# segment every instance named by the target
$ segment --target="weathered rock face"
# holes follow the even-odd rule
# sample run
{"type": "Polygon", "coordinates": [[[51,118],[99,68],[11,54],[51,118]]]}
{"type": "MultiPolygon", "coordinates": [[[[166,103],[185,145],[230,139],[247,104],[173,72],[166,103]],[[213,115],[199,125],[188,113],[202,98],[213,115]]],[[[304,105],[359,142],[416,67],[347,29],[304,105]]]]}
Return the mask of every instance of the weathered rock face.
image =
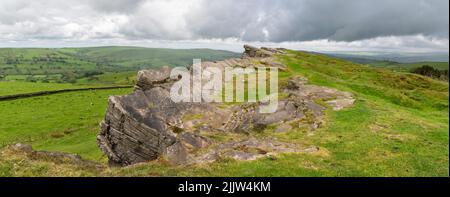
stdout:
{"type": "MultiPolygon", "coordinates": [[[[228,157],[243,160],[249,160],[281,152],[303,152],[302,148],[294,144],[281,143],[271,139],[257,139],[249,137],[252,131],[258,131],[266,129],[270,125],[275,126],[275,132],[286,132],[294,128],[307,128],[312,131],[323,124],[323,117],[326,107],[316,103],[318,99],[336,110],[351,106],[354,101],[351,94],[327,88],[307,84],[307,80],[302,78],[292,78],[283,90],[288,96],[280,100],[278,104],[278,110],[272,114],[260,114],[258,108],[260,103],[246,103],[239,105],[224,105],[220,103],[174,103],[170,98],[170,88],[175,81],[170,78],[170,67],[157,70],[145,70],[138,73],[136,88],[133,93],[125,96],[113,96],[109,98],[109,103],[105,118],[101,125],[101,131],[97,138],[99,146],[108,157],[111,164],[123,166],[156,159],[161,156],[175,165],[210,162],[222,157],[228,157]],[[218,135],[225,133],[246,133],[245,138],[238,141],[216,141],[208,138],[211,134],[218,135]]],[[[257,48],[245,45],[244,57],[215,62],[203,62],[201,67],[215,67],[223,70],[226,66],[239,67],[275,66],[283,70],[288,69],[284,65],[276,61],[274,55],[284,53],[284,49],[257,48]]]]}
{"type": "Polygon", "coordinates": [[[170,70],[166,68],[156,71],[140,71],[138,75],[138,81],[136,91],[132,94],[120,97],[110,97],[108,109],[104,120],[101,124],[101,132],[97,139],[100,147],[108,156],[112,164],[126,165],[155,159],[162,154],[178,157],[176,163],[183,163],[183,148],[176,136],[182,130],[181,119],[181,114],[190,108],[189,104],[185,103],[177,104],[171,101],[169,92],[170,82],[170,70]]]}
{"type": "Polygon", "coordinates": [[[275,54],[284,54],[284,49],[278,48],[279,49],[265,48],[267,47],[257,48],[252,46],[246,45],[244,45],[245,53],[244,51],[243,58],[249,57],[256,58],[264,58],[271,57],[275,54]]]}

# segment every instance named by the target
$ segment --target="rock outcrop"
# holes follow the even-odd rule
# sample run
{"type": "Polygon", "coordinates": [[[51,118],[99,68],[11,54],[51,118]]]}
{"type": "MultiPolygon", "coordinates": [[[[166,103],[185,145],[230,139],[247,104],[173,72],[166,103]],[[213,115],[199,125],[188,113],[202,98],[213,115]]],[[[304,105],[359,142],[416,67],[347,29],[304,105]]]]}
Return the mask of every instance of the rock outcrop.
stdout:
{"type": "MultiPolygon", "coordinates": [[[[135,91],[131,94],[123,96],[111,96],[104,120],[101,124],[101,131],[97,138],[99,146],[108,157],[111,165],[124,166],[156,159],[162,157],[175,165],[210,162],[222,157],[228,157],[241,160],[251,160],[267,155],[284,152],[304,152],[305,147],[300,147],[296,144],[282,143],[272,139],[258,139],[251,137],[251,133],[263,130],[270,126],[275,126],[275,132],[286,132],[295,128],[305,128],[312,131],[323,125],[324,110],[329,106],[335,110],[339,110],[352,105],[354,101],[351,94],[324,87],[308,85],[307,80],[303,78],[293,78],[288,81],[287,86],[280,89],[288,95],[279,101],[277,111],[272,114],[262,114],[257,110],[261,103],[248,103],[229,105],[218,103],[174,103],[170,98],[170,88],[176,80],[170,78],[170,68],[166,67],[158,70],[145,70],[138,73],[135,91]],[[245,133],[244,138],[239,141],[219,141],[208,138],[207,136],[224,134],[222,133],[245,133]]],[[[276,55],[285,53],[284,49],[257,48],[246,45],[243,57],[214,62],[203,62],[202,67],[215,67],[223,70],[226,66],[235,67],[254,67],[262,66],[279,67],[282,71],[288,68],[276,60],[276,55]]]]}

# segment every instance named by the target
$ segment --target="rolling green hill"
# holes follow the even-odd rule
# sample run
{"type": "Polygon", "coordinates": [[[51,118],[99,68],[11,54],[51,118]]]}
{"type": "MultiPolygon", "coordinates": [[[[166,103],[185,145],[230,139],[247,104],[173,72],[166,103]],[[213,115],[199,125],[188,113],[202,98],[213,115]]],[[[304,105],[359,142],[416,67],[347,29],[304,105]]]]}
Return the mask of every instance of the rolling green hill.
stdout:
{"type": "Polygon", "coordinates": [[[374,61],[368,63],[369,65],[380,68],[385,68],[400,71],[404,71],[408,72],[416,68],[418,68],[422,66],[427,65],[439,70],[449,70],[449,63],[447,62],[425,62],[405,63],[401,63],[389,61],[374,61]]]}
{"type": "MultiPolygon", "coordinates": [[[[401,62],[390,60],[384,60],[376,59],[376,57],[365,56],[351,55],[347,55],[331,54],[331,56],[346,60],[352,62],[360,64],[364,64],[372,66],[378,68],[385,68],[397,71],[408,72],[409,72],[414,69],[427,65],[432,67],[438,70],[449,70],[449,65],[448,61],[427,61],[405,62],[401,62]]],[[[420,59],[420,55],[419,57],[415,57],[415,59],[420,59]]]]}
{"type": "MultiPolygon", "coordinates": [[[[34,48],[0,48],[0,80],[15,81],[32,81],[70,83],[76,83],[77,80],[84,78],[92,79],[83,81],[97,81],[94,76],[101,75],[105,73],[113,74],[114,73],[121,73],[117,76],[132,77],[131,75],[123,76],[130,71],[136,71],[147,68],[156,68],[164,66],[183,66],[192,64],[192,58],[199,58],[205,61],[209,61],[220,60],[239,56],[239,54],[227,51],[204,49],[165,49],[134,47],[94,47],[90,48],[66,48],[56,49],[34,48]]],[[[122,81],[126,81],[125,78],[121,78],[122,81]]]]}
{"type": "Polygon", "coordinates": [[[205,61],[210,61],[230,58],[240,56],[238,54],[227,51],[206,49],[159,49],[135,47],[95,47],[93,48],[83,48],[75,50],[71,49],[66,49],[69,53],[83,60],[100,64],[109,64],[122,67],[135,68],[152,68],[164,66],[184,66],[192,64],[192,58],[199,58],[205,61]]]}
{"type": "MultiPolygon", "coordinates": [[[[312,135],[300,129],[284,133],[275,133],[269,128],[257,135],[308,146],[313,145],[320,147],[320,152],[313,154],[285,154],[244,162],[224,160],[210,164],[173,167],[162,159],[124,168],[107,168],[106,159],[96,145],[96,136],[99,130],[98,124],[104,116],[108,96],[126,94],[131,89],[105,90],[67,93],[0,102],[1,119],[0,128],[0,141],[4,151],[0,152],[0,176],[444,176],[449,177],[449,83],[405,72],[395,72],[389,69],[372,67],[338,59],[323,55],[304,52],[288,51],[287,54],[278,56],[279,61],[288,66],[288,70],[279,73],[280,85],[284,85],[290,76],[306,76],[311,84],[335,88],[352,93],[357,100],[352,108],[339,111],[327,110],[325,124],[312,135]],[[83,158],[99,163],[103,168],[92,168],[63,163],[55,163],[50,160],[33,160],[5,149],[6,145],[18,142],[30,143],[38,150],[60,151],[79,154],[83,158]]],[[[114,75],[105,74],[96,81],[114,81],[114,75]]],[[[96,53],[84,52],[91,57],[107,57],[96,53]]],[[[77,51],[68,52],[72,58],[77,51]]],[[[84,79],[80,79],[80,83],[89,83],[84,79]]],[[[114,50],[107,52],[115,55],[114,50]]]]}

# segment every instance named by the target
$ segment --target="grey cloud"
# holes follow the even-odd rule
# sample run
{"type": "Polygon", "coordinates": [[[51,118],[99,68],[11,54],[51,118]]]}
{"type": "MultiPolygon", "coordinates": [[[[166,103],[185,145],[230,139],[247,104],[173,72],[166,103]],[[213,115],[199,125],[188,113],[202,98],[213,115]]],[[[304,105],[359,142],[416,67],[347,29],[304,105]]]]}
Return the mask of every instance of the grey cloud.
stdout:
{"type": "Polygon", "coordinates": [[[428,36],[448,37],[449,11],[449,2],[445,0],[374,0],[281,0],[277,1],[263,0],[249,0],[245,1],[233,0],[224,1],[207,0],[200,9],[187,15],[187,19],[192,26],[192,31],[199,37],[204,37],[208,38],[234,36],[250,41],[261,41],[264,37],[262,33],[265,28],[268,32],[270,41],[278,42],[285,41],[302,41],[320,39],[327,39],[339,41],[351,41],[384,36],[397,36],[422,34],[428,36]]]}
{"type": "MultiPolygon", "coordinates": [[[[277,43],[320,40],[339,41],[349,42],[384,37],[395,36],[399,37],[421,35],[428,41],[433,38],[448,40],[449,28],[449,0],[443,0],[258,0],[73,0],[1,0],[0,5],[0,40],[63,39],[65,40],[115,38],[135,41],[140,39],[177,41],[181,40],[222,39],[235,38],[240,41],[256,41],[277,43]]],[[[420,42],[416,43],[401,42],[402,44],[422,46],[420,42]]]]}
{"type": "Polygon", "coordinates": [[[99,11],[108,12],[131,13],[137,9],[141,3],[145,1],[146,0],[81,0],[91,5],[95,9],[99,11]]]}

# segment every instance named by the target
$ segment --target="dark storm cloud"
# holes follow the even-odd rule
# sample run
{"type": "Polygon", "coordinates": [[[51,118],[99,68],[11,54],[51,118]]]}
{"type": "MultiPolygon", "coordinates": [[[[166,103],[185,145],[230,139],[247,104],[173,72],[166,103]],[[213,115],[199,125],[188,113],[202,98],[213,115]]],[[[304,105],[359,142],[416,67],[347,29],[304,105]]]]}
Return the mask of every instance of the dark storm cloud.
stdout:
{"type": "Polygon", "coordinates": [[[303,41],[321,39],[328,39],[338,41],[352,41],[384,36],[397,36],[421,34],[427,36],[432,36],[448,38],[449,10],[449,1],[445,0],[337,0],[281,0],[277,1],[263,0],[248,0],[244,1],[234,0],[223,1],[215,0],[208,0],[203,3],[201,8],[187,14],[187,19],[191,25],[190,29],[196,36],[206,38],[240,37],[244,40],[253,41],[262,41],[267,40],[276,42],[287,41],[303,41]]]}

